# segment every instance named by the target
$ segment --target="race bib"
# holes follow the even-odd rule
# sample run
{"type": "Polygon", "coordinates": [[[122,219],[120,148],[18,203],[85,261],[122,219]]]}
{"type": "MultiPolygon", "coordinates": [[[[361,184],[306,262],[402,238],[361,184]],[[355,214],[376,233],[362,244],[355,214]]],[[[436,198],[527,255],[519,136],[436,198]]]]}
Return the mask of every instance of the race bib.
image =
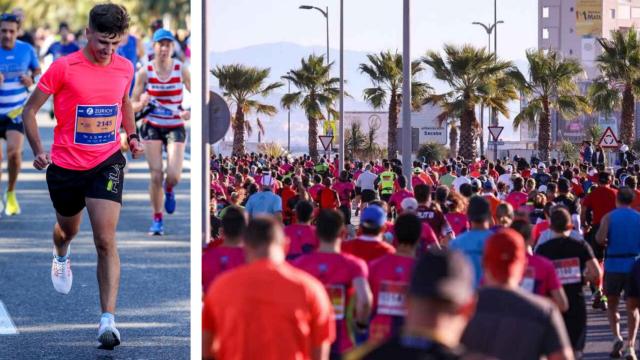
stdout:
{"type": "Polygon", "coordinates": [[[582,281],[579,258],[568,258],[566,259],[554,260],[553,262],[556,272],[561,284],[570,284],[581,283],[582,281]]]}
{"type": "Polygon", "coordinates": [[[76,109],[76,122],[74,140],[74,144],[91,145],[99,145],[116,142],[116,127],[118,111],[118,107],[116,103],[115,105],[78,105],[76,109]]]}
{"type": "Polygon", "coordinates": [[[534,293],[535,289],[535,272],[534,268],[528,266],[523,276],[522,283],[521,281],[520,287],[524,290],[530,293],[534,293]]]}
{"type": "Polygon", "coordinates": [[[381,281],[378,297],[378,308],[377,313],[380,314],[396,316],[406,316],[405,301],[406,294],[408,290],[408,284],[399,282],[381,281]]]}
{"type": "Polygon", "coordinates": [[[163,107],[156,106],[155,108],[154,106],[151,112],[152,115],[165,116],[165,117],[172,116],[174,115],[173,111],[170,109],[163,107]]]}
{"type": "Polygon", "coordinates": [[[336,320],[342,320],[345,318],[346,300],[346,294],[345,287],[341,285],[327,285],[326,289],[330,299],[333,307],[336,320]]]}

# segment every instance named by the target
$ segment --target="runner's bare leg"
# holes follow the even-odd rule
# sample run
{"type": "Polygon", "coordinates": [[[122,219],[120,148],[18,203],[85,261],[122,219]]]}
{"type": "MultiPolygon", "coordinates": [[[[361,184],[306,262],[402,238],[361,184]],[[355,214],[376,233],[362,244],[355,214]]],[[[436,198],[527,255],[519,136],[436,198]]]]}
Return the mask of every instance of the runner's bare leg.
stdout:
{"type": "Polygon", "coordinates": [[[94,239],[98,257],[97,268],[97,276],[100,293],[100,301],[102,312],[108,312],[115,315],[116,301],[118,292],[120,277],[120,262],[115,235],[121,208],[121,204],[109,200],[86,198],[86,203],[92,227],[94,239]]]}

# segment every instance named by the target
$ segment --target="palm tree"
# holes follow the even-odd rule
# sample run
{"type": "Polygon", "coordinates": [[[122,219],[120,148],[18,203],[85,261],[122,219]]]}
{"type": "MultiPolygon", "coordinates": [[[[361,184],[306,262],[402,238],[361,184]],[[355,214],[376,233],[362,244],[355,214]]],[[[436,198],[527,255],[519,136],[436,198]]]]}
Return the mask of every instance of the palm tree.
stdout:
{"type": "Polygon", "coordinates": [[[370,126],[365,136],[365,142],[363,151],[365,156],[367,160],[378,159],[383,155],[383,151],[380,146],[377,139],[379,128],[370,126]]]}
{"type": "Polygon", "coordinates": [[[348,128],[345,137],[344,145],[348,155],[354,161],[361,153],[365,147],[366,137],[362,130],[361,122],[355,121],[348,128]]]}
{"type": "MultiPolygon", "coordinates": [[[[380,109],[386,105],[388,100],[388,154],[389,159],[395,158],[397,149],[397,137],[398,119],[401,107],[402,93],[403,69],[402,55],[388,51],[384,51],[377,54],[367,54],[370,64],[360,64],[359,71],[368,75],[372,81],[373,87],[364,90],[364,99],[376,109],[380,109]]],[[[412,80],[411,84],[412,88],[411,104],[414,109],[419,109],[423,103],[424,98],[433,90],[428,84],[415,80],[416,76],[421,73],[424,69],[419,61],[414,61],[411,66],[412,80]]]]}
{"type": "Polygon", "coordinates": [[[528,103],[514,119],[513,125],[516,130],[522,123],[526,122],[533,126],[538,125],[538,145],[539,157],[543,160],[549,160],[551,145],[551,111],[555,109],[565,120],[574,117],[581,113],[590,111],[586,98],[579,95],[579,90],[575,80],[577,76],[583,74],[583,69],[578,61],[570,58],[564,59],[555,51],[550,50],[546,53],[540,50],[529,50],[526,55],[529,63],[529,81],[517,68],[510,72],[510,76],[518,83],[520,89],[527,98],[528,103]]]}
{"type": "Polygon", "coordinates": [[[339,94],[339,90],[338,86],[340,82],[340,78],[330,77],[330,69],[333,64],[324,65],[324,56],[311,55],[306,59],[302,59],[300,68],[291,71],[281,78],[290,81],[299,91],[290,93],[284,95],[281,100],[282,107],[289,109],[294,106],[300,106],[304,111],[309,123],[308,132],[308,138],[309,154],[315,161],[318,157],[317,143],[318,139],[318,121],[327,119],[321,110],[326,109],[335,117],[339,116],[333,105],[335,100],[339,94]]]}
{"type": "Polygon", "coordinates": [[[448,92],[427,97],[425,102],[435,104],[441,107],[443,111],[438,118],[442,123],[449,117],[460,117],[460,155],[467,160],[474,160],[477,156],[477,149],[476,145],[480,129],[475,110],[478,105],[482,104],[489,105],[505,116],[509,116],[507,105],[508,101],[517,99],[517,95],[514,88],[513,82],[506,79],[506,71],[513,67],[511,62],[499,60],[484,48],[476,48],[470,45],[457,46],[446,44],[444,48],[445,57],[434,51],[430,51],[421,59],[424,63],[432,68],[436,78],[447,83],[450,88],[448,92]]]}
{"type": "Polygon", "coordinates": [[[609,114],[621,105],[621,123],[620,136],[623,143],[632,144],[635,136],[634,119],[635,98],[640,92],[640,44],[635,28],[624,31],[617,30],[612,32],[612,39],[601,38],[597,39],[603,50],[597,59],[602,76],[592,85],[590,97],[595,109],[609,114]]]}
{"type": "Polygon", "coordinates": [[[223,95],[233,105],[235,105],[235,114],[232,119],[232,127],[234,135],[233,142],[233,156],[242,156],[245,152],[245,139],[244,135],[247,128],[248,119],[246,119],[246,115],[250,113],[263,114],[269,116],[273,116],[277,111],[274,106],[262,103],[252,98],[256,96],[264,97],[269,95],[272,91],[282,86],[284,83],[276,82],[265,85],[265,82],[270,73],[270,69],[263,69],[255,67],[251,67],[240,64],[218,66],[210,72],[218,78],[220,87],[224,91],[223,95]]]}

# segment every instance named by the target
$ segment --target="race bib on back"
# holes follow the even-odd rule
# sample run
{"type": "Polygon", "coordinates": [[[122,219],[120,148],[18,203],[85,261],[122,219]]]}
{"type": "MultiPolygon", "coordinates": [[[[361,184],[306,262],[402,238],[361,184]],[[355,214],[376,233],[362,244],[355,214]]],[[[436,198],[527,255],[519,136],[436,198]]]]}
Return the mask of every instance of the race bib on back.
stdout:
{"type": "Polygon", "coordinates": [[[91,145],[99,145],[116,142],[116,127],[118,112],[118,107],[115,103],[114,105],[78,105],[76,109],[76,121],[74,139],[74,144],[91,145]]]}
{"type": "Polygon", "coordinates": [[[570,284],[581,283],[582,281],[579,258],[571,258],[555,260],[553,262],[556,272],[561,284],[570,284]]]}
{"type": "Polygon", "coordinates": [[[378,296],[378,306],[377,313],[380,314],[396,316],[406,316],[405,301],[406,294],[408,290],[408,286],[406,283],[386,281],[381,281],[378,296]]]}
{"type": "Polygon", "coordinates": [[[328,294],[333,307],[336,320],[342,320],[345,318],[346,300],[346,294],[345,287],[341,285],[327,285],[326,288],[328,294]]]}

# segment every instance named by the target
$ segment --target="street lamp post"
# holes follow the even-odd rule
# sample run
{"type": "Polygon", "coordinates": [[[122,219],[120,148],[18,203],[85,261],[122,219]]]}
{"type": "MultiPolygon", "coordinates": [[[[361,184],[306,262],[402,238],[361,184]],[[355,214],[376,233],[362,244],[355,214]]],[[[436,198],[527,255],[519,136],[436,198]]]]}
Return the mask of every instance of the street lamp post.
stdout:
{"type": "Polygon", "coordinates": [[[325,17],[326,21],[326,54],[327,66],[330,62],[329,57],[329,19],[328,6],[323,10],[321,8],[309,5],[301,5],[300,4],[299,9],[310,10],[316,10],[318,11],[325,17]]]}
{"type": "MultiPolygon", "coordinates": [[[[291,152],[291,111],[289,106],[288,111],[287,117],[288,129],[287,146],[287,150],[290,154],[291,152]]],[[[291,92],[291,83],[290,79],[287,79],[288,83],[288,94],[292,93],[291,92]]],[[[290,71],[286,74],[290,76],[290,71]]]]}
{"type": "Polygon", "coordinates": [[[403,0],[403,60],[402,107],[402,160],[403,174],[408,177],[407,185],[408,189],[412,190],[411,177],[411,156],[412,152],[411,115],[411,80],[410,35],[410,0],[403,0]]]}
{"type": "MultiPolygon", "coordinates": [[[[488,42],[487,51],[491,53],[491,35],[493,31],[497,31],[497,25],[505,23],[502,21],[494,21],[493,25],[486,24],[479,22],[473,22],[472,25],[478,25],[484,28],[488,36],[488,42]]],[[[481,156],[484,155],[484,106],[485,105],[481,104],[481,110],[480,119],[481,123],[480,142],[480,152],[481,156]]],[[[498,124],[493,121],[493,117],[491,116],[492,110],[490,110],[490,121],[492,125],[496,126],[498,124]]],[[[494,53],[497,60],[497,54],[495,51],[495,45],[494,47],[494,53]]],[[[497,151],[497,143],[495,146],[496,153],[497,151]]]]}
{"type": "Polygon", "coordinates": [[[339,111],[340,112],[338,141],[339,157],[339,170],[341,171],[345,168],[344,159],[344,89],[344,0],[340,0],[340,87],[339,96],[340,100],[339,111]]]}

